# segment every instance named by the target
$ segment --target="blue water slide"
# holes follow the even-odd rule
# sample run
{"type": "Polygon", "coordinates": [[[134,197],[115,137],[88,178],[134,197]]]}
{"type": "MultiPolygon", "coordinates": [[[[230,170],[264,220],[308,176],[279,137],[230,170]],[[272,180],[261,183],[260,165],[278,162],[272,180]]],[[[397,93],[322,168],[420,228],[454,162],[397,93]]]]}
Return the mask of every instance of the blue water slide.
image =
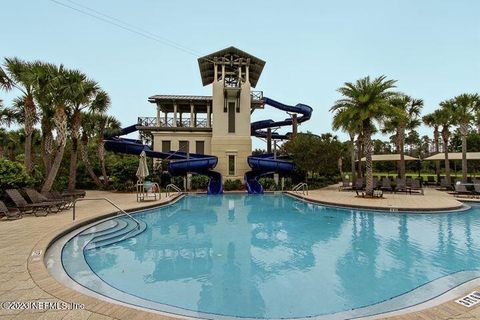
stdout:
{"type": "MultiPolygon", "coordinates": [[[[248,164],[253,169],[245,174],[245,180],[248,193],[253,194],[260,194],[264,192],[263,186],[259,183],[258,179],[263,176],[277,172],[278,173],[287,173],[295,169],[295,165],[291,162],[280,159],[275,159],[271,153],[258,156],[251,156],[247,158],[248,164]]],[[[263,100],[264,104],[269,105],[277,109],[287,112],[302,114],[297,119],[298,124],[310,120],[313,109],[309,106],[304,104],[298,104],[294,106],[286,105],[272,99],[264,97],[263,100]]],[[[251,125],[251,134],[256,137],[263,138],[267,138],[267,131],[263,130],[269,128],[285,126],[289,126],[293,124],[293,118],[286,118],[285,120],[275,121],[270,119],[253,122],[251,125]]],[[[282,140],[291,138],[291,133],[283,134],[274,133],[271,134],[272,139],[278,139],[282,140]]]]}
{"type": "MultiPolygon", "coordinates": [[[[112,151],[126,154],[139,155],[143,150],[148,157],[172,160],[167,164],[168,172],[173,176],[184,175],[189,172],[192,173],[205,175],[209,177],[209,182],[207,190],[208,194],[219,194],[223,193],[222,180],[221,174],[212,170],[216,166],[218,161],[217,157],[209,155],[171,151],[167,152],[160,152],[151,150],[149,146],[145,145],[139,140],[123,138],[111,135],[104,135],[105,149],[112,151]]],[[[120,135],[131,133],[137,131],[136,124],[123,129],[117,134],[120,135]]]]}

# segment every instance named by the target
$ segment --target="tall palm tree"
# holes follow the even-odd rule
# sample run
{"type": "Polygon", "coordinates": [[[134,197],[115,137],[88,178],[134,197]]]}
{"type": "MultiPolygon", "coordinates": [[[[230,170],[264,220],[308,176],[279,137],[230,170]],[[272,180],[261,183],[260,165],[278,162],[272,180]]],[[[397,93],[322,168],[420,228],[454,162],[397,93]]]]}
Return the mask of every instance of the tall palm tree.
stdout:
{"type": "Polygon", "coordinates": [[[391,89],[395,87],[395,80],[387,80],[385,76],[381,76],[372,80],[368,76],[358,80],[354,83],[347,82],[338,91],[344,98],[337,100],[330,110],[334,112],[349,112],[349,118],[361,123],[366,160],[366,193],[369,197],[373,195],[373,183],[372,160],[373,151],[372,136],[376,129],[376,123],[382,122],[386,115],[391,114],[391,107],[389,101],[395,93],[391,89]]]}
{"type": "MultiPolygon", "coordinates": [[[[439,145],[440,133],[439,129],[441,125],[438,118],[436,117],[437,113],[433,112],[432,113],[425,115],[422,119],[425,125],[426,125],[433,128],[433,141],[435,153],[438,154],[439,152],[439,145]]],[[[439,161],[435,161],[436,168],[435,169],[437,177],[437,181],[439,181],[440,173],[440,163],[439,161]]]]}
{"type": "Polygon", "coordinates": [[[477,94],[462,94],[452,99],[453,113],[453,117],[455,124],[458,124],[462,138],[462,178],[465,182],[467,179],[468,172],[467,159],[467,137],[470,125],[471,125],[475,118],[474,115],[480,108],[480,96],[477,94]]]}
{"type": "Polygon", "coordinates": [[[67,140],[68,119],[67,116],[73,103],[75,88],[74,90],[76,78],[71,70],[65,70],[61,64],[56,71],[56,75],[50,83],[50,89],[52,93],[52,100],[55,111],[53,119],[56,134],[55,145],[56,153],[49,172],[42,187],[42,191],[46,192],[51,190],[61,164],[63,157],[67,140]]]}
{"type": "Polygon", "coordinates": [[[453,115],[453,104],[451,100],[441,101],[440,106],[441,108],[434,111],[434,116],[438,121],[442,128],[441,135],[443,143],[443,147],[445,162],[445,175],[447,184],[450,185],[451,183],[450,171],[449,154],[449,139],[451,134],[450,129],[454,122],[453,115]]]}
{"type": "Polygon", "coordinates": [[[102,187],[102,183],[98,177],[95,173],[91,164],[88,153],[89,149],[89,144],[90,138],[95,135],[95,121],[96,115],[91,113],[87,113],[83,112],[81,119],[81,136],[80,143],[79,147],[82,160],[85,166],[88,173],[96,185],[100,188],[102,187]]]}
{"type": "Polygon", "coordinates": [[[25,166],[29,174],[31,174],[33,169],[33,164],[31,156],[32,138],[36,116],[36,107],[33,96],[36,80],[36,76],[33,64],[14,57],[15,58],[5,58],[4,69],[3,74],[0,74],[0,78],[2,78],[1,83],[9,82],[9,85],[15,87],[21,92],[23,97],[24,119],[23,125],[25,133],[25,166]],[[8,78],[10,80],[4,80],[4,78],[8,78]]]}
{"type": "Polygon", "coordinates": [[[71,76],[77,78],[74,82],[73,92],[72,107],[73,109],[70,124],[71,142],[70,164],[68,184],[68,190],[71,191],[75,190],[76,180],[77,163],[78,153],[78,141],[80,137],[80,133],[82,110],[87,108],[91,108],[94,97],[99,88],[97,83],[88,79],[86,75],[77,70],[73,70],[71,76]]]}
{"type": "Polygon", "coordinates": [[[103,180],[104,185],[107,186],[109,181],[108,180],[108,176],[106,170],[104,140],[104,135],[107,134],[107,135],[120,129],[120,123],[115,117],[104,114],[97,114],[95,119],[96,127],[97,154],[102,172],[103,180]]]}
{"type": "Polygon", "coordinates": [[[41,140],[42,159],[44,164],[45,172],[45,177],[48,175],[52,165],[54,154],[54,135],[53,137],[54,124],[53,120],[55,112],[53,98],[55,93],[51,92],[52,88],[51,84],[58,75],[57,67],[53,64],[41,62],[35,62],[35,68],[37,75],[37,81],[35,85],[36,89],[34,93],[34,97],[40,112],[40,123],[42,135],[41,140]]]}
{"type": "Polygon", "coordinates": [[[355,165],[356,159],[355,154],[356,156],[355,147],[355,137],[358,133],[360,124],[355,122],[355,119],[350,118],[350,114],[347,110],[343,109],[336,112],[333,118],[333,122],[332,126],[333,130],[338,130],[340,129],[348,133],[350,140],[350,148],[351,158],[350,156],[351,164],[351,172],[352,176],[351,177],[353,183],[356,179],[356,169],[355,165]]]}
{"type": "Polygon", "coordinates": [[[88,152],[90,139],[93,138],[96,143],[96,155],[99,161],[103,178],[103,185],[108,186],[108,176],[106,170],[105,162],[104,135],[112,134],[120,129],[120,122],[112,116],[109,116],[103,113],[101,114],[91,112],[82,114],[82,131],[80,148],[82,159],[89,174],[93,181],[101,188],[102,183],[94,171],[89,159],[88,152]]]}
{"type": "Polygon", "coordinates": [[[384,124],[385,130],[383,131],[394,131],[396,139],[397,151],[400,155],[399,168],[399,175],[401,179],[405,179],[405,138],[406,130],[413,130],[421,124],[420,119],[420,113],[423,106],[423,100],[413,98],[404,94],[398,94],[391,98],[391,106],[395,109],[387,119],[384,124]]]}

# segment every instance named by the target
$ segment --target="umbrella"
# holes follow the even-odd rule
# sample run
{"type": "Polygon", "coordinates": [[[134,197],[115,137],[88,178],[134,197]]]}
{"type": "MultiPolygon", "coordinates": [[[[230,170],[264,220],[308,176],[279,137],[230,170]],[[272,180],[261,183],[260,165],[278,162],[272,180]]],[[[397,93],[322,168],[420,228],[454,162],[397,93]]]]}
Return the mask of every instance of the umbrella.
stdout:
{"type": "Polygon", "coordinates": [[[149,171],[146,158],[146,154],[145,151],[142,151],[140,155],[139,164],[139,166],[137,170],[136,175],[139,179],[139,180],[144,181],[145,178],[149,175],[149,171]]]}

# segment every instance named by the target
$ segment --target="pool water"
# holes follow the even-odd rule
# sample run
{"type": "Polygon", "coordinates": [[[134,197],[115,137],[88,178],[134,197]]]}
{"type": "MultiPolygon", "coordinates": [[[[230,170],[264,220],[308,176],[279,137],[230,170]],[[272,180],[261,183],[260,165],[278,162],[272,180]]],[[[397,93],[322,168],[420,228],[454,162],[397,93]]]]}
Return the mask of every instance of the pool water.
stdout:
{"type": "Polygon", "coordinates": [[[140,212],[134,215],[143,224],[140,230],[131,230],[132,220],[125,217],[114,218],[85,230],[67,242],[62,252],[63,265],[67,273],[79,283],[102,294],[109,295],[90,281],[94,277],[101,279],[107,286],[126,294],[125,302],[141,305],[140,300],[173,308],[174,312],[189,315],[191,311],[213,318],[217,315],[256,318],[293,318],[326,315],[375,305],[391,299],[401,299],[396,303],[379,309],[383,312],[418,303],[432,298],[459,284],[480,276],[480,208],[446,214],[413,214],[370,212],[326,207],[304,202],[287,195],[248,195],[233,194],[220,196],[187,196],[172,205],[140,212]],[[137,302],[129,301],[129,297],[135,297],[137,302]],[[78,263],[82,258],[87,264],[78,263]]]}

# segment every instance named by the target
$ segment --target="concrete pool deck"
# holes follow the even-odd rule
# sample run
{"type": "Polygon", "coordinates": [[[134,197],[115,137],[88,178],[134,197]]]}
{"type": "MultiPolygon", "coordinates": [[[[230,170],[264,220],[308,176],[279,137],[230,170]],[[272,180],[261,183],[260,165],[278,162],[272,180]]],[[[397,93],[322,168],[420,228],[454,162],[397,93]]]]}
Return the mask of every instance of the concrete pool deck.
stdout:
{"type": "Polygon", "coordinates": [[[355,191],[339,191],[339,185],[332,185],[321,189],[308,191],[308,195],[298,192],[287,192],[290,194],[314,202],[327,205],[340,206],[355,207],[367,209],[394,211],[420,211],[424,212],[435,211],[445,211],[461,209],[464,205],[453,196],[445,192],[437,190],[433,188],[424,188],[424,195],[403,193],[391,193],[387,192],[383,194],[383,198],[367,198],[357,197],[355,191]]]}
{"type": "MultiPolygon", "coordinates": [[[[56,214],[52,214],[46,217],[38,217],[27,215],[23,219],[12,221],[0,221],[0,302],[10,301],[73,302],[85,304],[85,310],[7,310],[0,307],[0,319],[80,319],[97,320],[120,319],[168,319],[169,317],[99,300],[65,287],[48,274],[43,261],[43,255],[49,243],[61,232],[81,225],[89,220],[107,215],[113,211],[111,206],[104,202],[79,202],[77,206],[77,221],[72,223],[72,209],[56,214]]],[[[467,308],[450,301],[434,307],[395,317],[391,319],[480,319],[480,307],[467,308]]],[[[106,197],[118,204],[124,209],[133,209],[162,204],[172,200],[163,196],[161,201],[137,203],[134,194],[130,194],[94,191],[88,191],[86,197],[106,197]]],[[[396,201],[392,204],[409,202],[411,206],[416,202],[425,205],[425,199],[432,196],[431,201],[440,201],[447,204],[454,204],[458,202],[451,196],[435,190],[427,190],[425,196],[399,195],[379,201],[396,201]]],[[[329,187],[324,189],[310,192],[310,196],[321,199],[334,192],[354,198],[352,192],[339,192],[336,187],[329,187]]]]}

